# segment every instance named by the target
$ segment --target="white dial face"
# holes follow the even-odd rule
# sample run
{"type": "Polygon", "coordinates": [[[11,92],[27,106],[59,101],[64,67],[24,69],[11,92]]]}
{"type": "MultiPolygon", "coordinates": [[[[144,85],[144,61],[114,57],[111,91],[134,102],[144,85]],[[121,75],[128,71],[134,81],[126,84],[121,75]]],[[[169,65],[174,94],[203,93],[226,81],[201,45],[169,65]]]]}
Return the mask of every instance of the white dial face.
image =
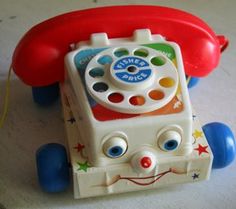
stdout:
{"type": "Polygon", "coordinates": [[[97,54],[89,63],[86,69],[85,78],[87,88],[92,97],[100,104],[112,110],[124,113],[135,113],[133,114],[149,112],[161,108],[171,100],[175,96],[179,81],[177,70],[173,63],[165,56],[161,53],[153,49],[147,47],[135,45],[130,46],[116,47],[107,49],[97,54]]]}

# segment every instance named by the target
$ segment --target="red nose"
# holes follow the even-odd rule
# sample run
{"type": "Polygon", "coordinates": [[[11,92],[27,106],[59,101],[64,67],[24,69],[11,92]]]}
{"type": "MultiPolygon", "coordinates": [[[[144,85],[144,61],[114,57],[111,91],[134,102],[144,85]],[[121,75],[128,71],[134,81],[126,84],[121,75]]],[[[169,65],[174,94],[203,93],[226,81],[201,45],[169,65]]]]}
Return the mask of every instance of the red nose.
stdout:
{"type": "Polygon", "coordinates": [[[144,168],[149,168],[151,166],[152,162],[150,157],[143,157],[140,161],[141,166],[144,168]]]}

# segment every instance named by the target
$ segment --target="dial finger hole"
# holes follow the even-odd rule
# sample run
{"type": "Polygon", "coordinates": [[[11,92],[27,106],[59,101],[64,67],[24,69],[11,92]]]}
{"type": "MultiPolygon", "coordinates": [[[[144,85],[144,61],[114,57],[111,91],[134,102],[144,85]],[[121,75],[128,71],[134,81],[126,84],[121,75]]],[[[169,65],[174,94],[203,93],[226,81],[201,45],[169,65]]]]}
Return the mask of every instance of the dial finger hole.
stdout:
{"type": "Polygon", "coordinates": [[[134,51],[134,55],[142,57],[147,57],[149,54],[148,50],[144,49],[145,48],[142,48],[138,49],[134,51]]]}
{"type": "Polygon", "coordinates": [[[107,64],[111,64],[113,61],[112,57],[108,55],[105,55],[101,57],[96,61],[100,64],[103,65],[107,64]]]}
{"type": "Polygon", "coordinates": [[[113,103],[119,103],[123,101],[124,100],[124,96],[121,94],[117,92],[113,93],[112,93],[108,96],[108,100],[113,103]]]}
{"type": "Polygon", "coordinates": [[[94,78],[101,77],[104,75],[104,70],[101,68],[93,68],[93,69],[89,71],[89,75],[94,78]]]}
{"type": "Polygon", "coordinates": [[[106,83],[100,82],[98,82],[93,85],[93,89],[97,92],[103,92],[107,91],[109,87],[108,86],[106,83]]]}
{"type": "Polygon", "coordinates": [[[170,77],[164,77],[166,78],[162,78],[159,82],[159,83],[162,87],[169,88],[173,87],[175,84],[175,80],[170,77]]]}
{"type": "Polygon", "coordinates": [[[145,98],[142,96],[138,95],[136,96],[132,96],[129,100],[130,104],[134,106],[141,106],[145,104],[145,98]]]}
{"type": "Polygon", "coordinates": [[[161,66],[165,64],[166,63],[166,59],[162,56],[158,56],[154,57],[151,59],[151,63],[156,66],[161,66]]]}
{"type": "Polygon", "coordinates": [[[120,49],[116,49],[114,52],[114,54],[116,57],[120,57],[124,56],[129,55],[129,51],[127,49],[123,48],[118,48],[120,49]]]}
{"type": "Polygon", "coordinates": [[[162,91],[158,90],[153,90],[149,92],[149,97],[154,100],[159,100],[163,99],[165,95],[164,94],[162,91]]]}

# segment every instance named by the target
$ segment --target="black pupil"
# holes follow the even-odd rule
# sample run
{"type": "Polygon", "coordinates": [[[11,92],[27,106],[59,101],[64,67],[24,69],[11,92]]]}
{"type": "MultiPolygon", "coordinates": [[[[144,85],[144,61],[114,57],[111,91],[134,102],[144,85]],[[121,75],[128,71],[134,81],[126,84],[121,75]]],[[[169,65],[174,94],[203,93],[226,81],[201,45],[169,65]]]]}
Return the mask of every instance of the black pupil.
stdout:
{"type": "Polygon", "coordinates": [[[119,151],[120,150],[116,147],[114,147],[113,149],[112,147],[112,152],[113,154],[117,154],[119,151]]]}
{"type": "Polygon", "coordinates": [[[173,147],[175,144],[175,142],[173,141],[171,141],[167,143],[168,148],[169,147],[173,147]]]}

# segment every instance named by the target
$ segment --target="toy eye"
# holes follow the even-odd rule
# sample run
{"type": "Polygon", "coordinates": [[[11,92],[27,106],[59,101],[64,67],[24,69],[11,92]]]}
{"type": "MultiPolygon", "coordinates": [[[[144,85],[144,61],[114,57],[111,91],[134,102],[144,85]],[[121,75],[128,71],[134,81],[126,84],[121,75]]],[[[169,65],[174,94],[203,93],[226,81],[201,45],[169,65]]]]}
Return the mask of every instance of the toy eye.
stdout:
{"type": "Polygon", "coordinates": [[[113,137],[109,139],[108,139],[103,146],[103,151],[105,155],[111,158],[116,158],[120,157],[125,154],[125,153],[127,149],[127,145],[126,141],[122,138],[118,137],[113,137]]]}
{"type": "Polygon", "coordinates": [[[170,131],[167,131],[161,134],[158,140],[159,147],[163,150],[166,151],[171,151],[176,150],[181,142],[181,135],[176,131],[168,130],[170,131]]]}

